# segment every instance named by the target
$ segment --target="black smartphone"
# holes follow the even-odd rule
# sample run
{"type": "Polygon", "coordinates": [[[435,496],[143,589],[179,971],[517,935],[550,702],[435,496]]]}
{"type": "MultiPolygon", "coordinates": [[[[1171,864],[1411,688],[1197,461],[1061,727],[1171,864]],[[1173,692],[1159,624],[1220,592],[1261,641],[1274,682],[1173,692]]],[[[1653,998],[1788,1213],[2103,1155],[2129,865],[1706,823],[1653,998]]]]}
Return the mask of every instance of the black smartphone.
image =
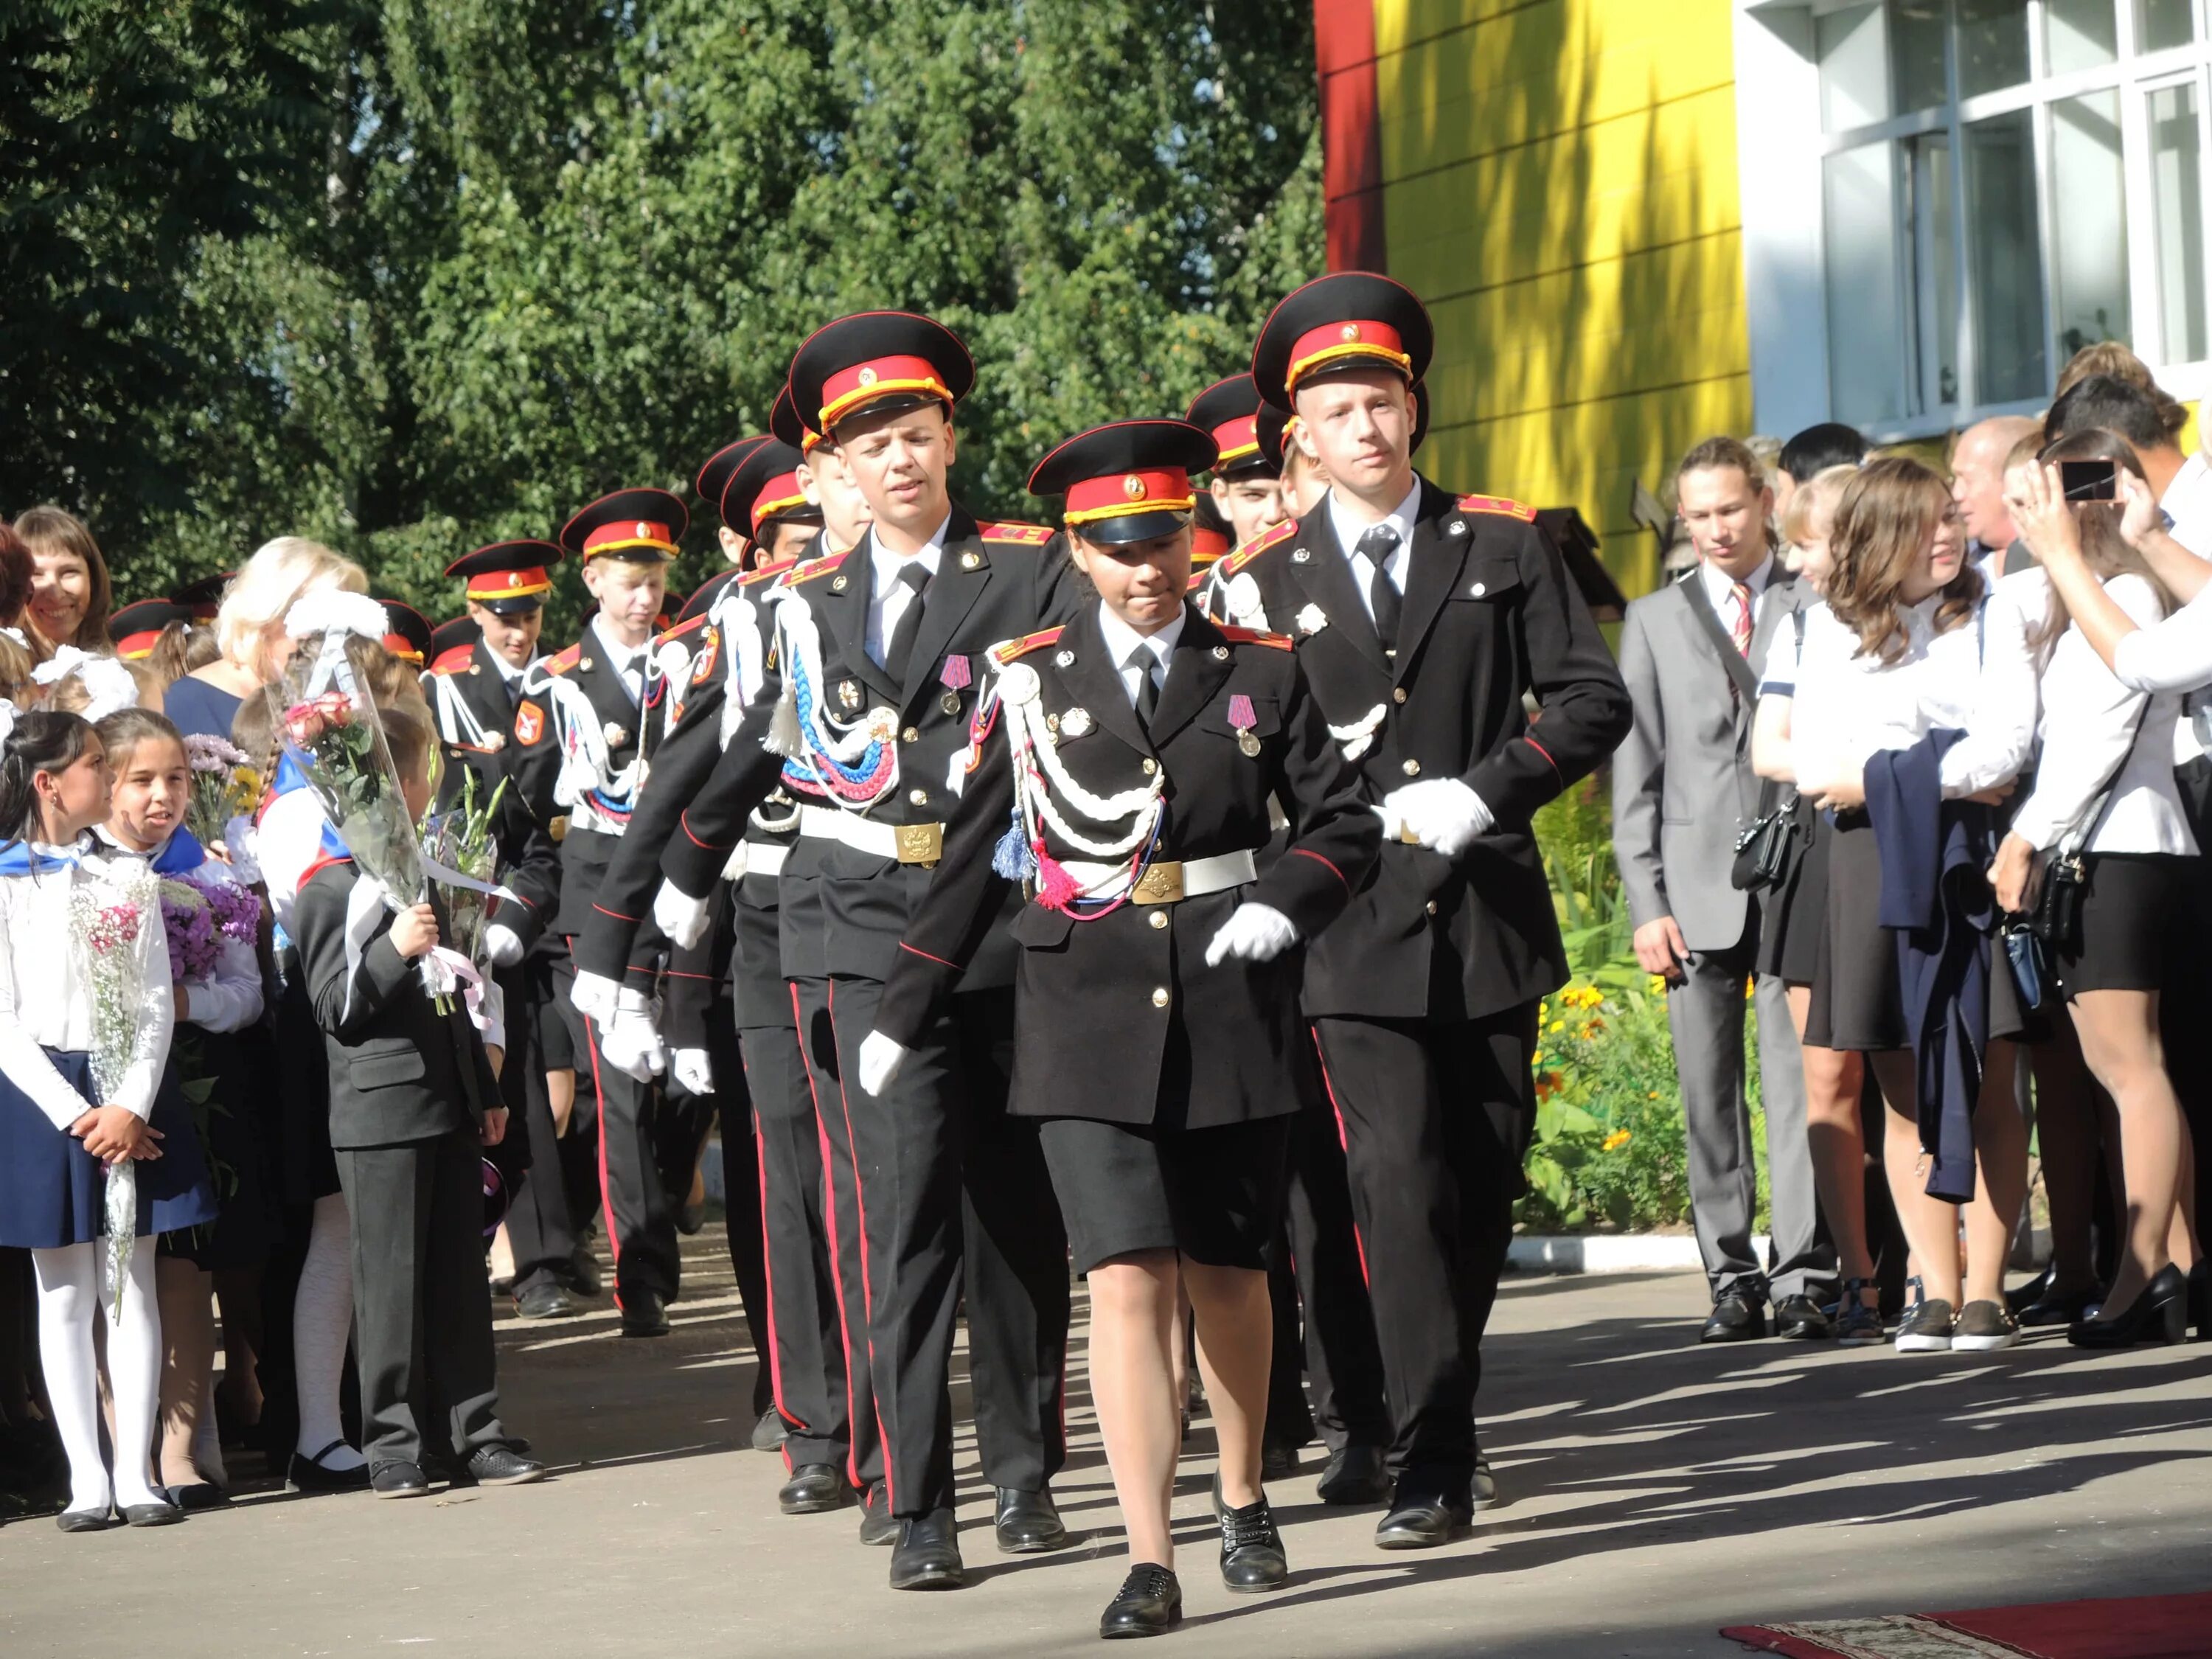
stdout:
{"type": "Polygon", "coordinates": [[[2069,501],[2117,501],[2117,463],[2110,459],[2061,460],[2060,466],[2063,498],[2069,501]]]}

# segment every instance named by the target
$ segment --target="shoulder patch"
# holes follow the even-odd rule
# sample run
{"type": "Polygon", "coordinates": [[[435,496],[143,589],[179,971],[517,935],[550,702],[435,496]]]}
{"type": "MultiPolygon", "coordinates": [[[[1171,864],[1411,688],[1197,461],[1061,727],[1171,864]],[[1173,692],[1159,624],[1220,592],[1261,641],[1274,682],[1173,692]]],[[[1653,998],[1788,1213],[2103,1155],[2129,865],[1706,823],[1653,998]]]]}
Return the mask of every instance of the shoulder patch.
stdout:
{"type": "Polygon", "coordinates": [[[1291,519],[1263,532],[1211,565],[1207,574],[1231,576],[1243,569],[1261,553],[1294,537],[1297,533],[1298,521],[1291,519]]]}
{"type": "Polygon", "coordinates": [[[474,647],[473,643],[452,647],[433,660],[428,672],[434,675],[449,676],[464,672],[472,664],[474,647]]]}
{"type": "Polygon", "coordinates": [[[1469,495],[1460,497],[1455,505],[1458,511],[1490,514],[1514,517],[1527,522],[1534,522],[1537,509],[1509,498],[1480,495],[1469,495]]]}
{"type": "Polygon", "coordinates": [[[786,575],[786,586],[791,586],[816,578],[836,568],[848,555],[842,552],[824,556],[815,560],[797,564],[786,575]]]}
{"type": "Polygon", "coordinates": [[[1294,650],[1294,641],[1290,636],[1236,626],[1222,624],[1218,626],[1224,637],[1232,643],[1255,645],[1285,651],[1294,650]]]}
{"type": "Polygon", "coordinates": [[[978,536],[984,541],[1037,546],[1048,543],[1056,532],[1048,526],[1022,521],[995,521],[978,524],[978,536]]]}
{"type": "Polygon", "coordinates": [[[797,556],[744,572],[736,580],[739,587],[747,587],[775,580],[794,570],[802,562],[797,556]]]}
{"type": "Polygon", "coordinates": [[[547,673],[562,674],[572,671],[581,659],[583,647],[580,641],[544,662],[543,666],[547,673]]]}
{"type": "Polygon", "coordinates": [[[1000,642],[989,647],[988,653],[995,663],[1004,665],[1034,650],[1055,643],[1062,636],[1063,627],[1054,627],[1018,638],[1000,642]]]}

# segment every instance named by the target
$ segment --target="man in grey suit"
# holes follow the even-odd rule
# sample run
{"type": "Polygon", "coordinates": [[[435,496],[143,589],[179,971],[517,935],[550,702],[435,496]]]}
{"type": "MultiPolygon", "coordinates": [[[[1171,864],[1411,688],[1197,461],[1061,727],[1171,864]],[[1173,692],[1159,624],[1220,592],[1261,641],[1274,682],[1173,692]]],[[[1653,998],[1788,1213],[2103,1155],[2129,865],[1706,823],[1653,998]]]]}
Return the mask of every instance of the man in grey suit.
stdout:
{"type": "Polygon", "coordinates": [[[1613,836],[1641,965],[1669,981],[1668,1011],[1685,1115],[1694,1225],[1715,1302],[1702,1341],[1763,1337],[1771,1299],[1779,1334],[1813,1339],[1830,1334],[1820,1304],[1832,1289],[1833,1262],[1819,1230],[1800,1052],[1781,981],[1759,974],[1756,1002],[1771,1198],[1772,1268],[1763,1267],[1752,1246],[1756,1176],[1745,1091],[1744,987],[1757,966],[1760,904],[1730,882],[1736,834],[1757,816],[1759,790],[1747,753],[1755,688],[1771,640],[1787,610],[1790,581],[1769,542],[1771,497],[1756,459],[1741,442],[1717,437],[1692,450],[1677,473],[1678,510],[1698,556],[1689,573],[1627,607],[1618,658],[1634,708],[1633,728],[1613,756],[1613,836]]]}

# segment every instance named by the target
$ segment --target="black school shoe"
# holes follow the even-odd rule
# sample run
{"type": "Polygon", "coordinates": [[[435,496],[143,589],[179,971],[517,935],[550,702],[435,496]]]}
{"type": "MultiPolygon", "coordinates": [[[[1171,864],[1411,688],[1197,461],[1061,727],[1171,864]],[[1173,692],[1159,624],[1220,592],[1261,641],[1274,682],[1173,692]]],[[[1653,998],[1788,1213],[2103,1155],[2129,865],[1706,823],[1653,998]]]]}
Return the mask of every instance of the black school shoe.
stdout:
{"type": "Polygon", "coordinates": [[[1163,1635],[1182,1620],[1182,1594],[1176,1576],[1171,1570],[1149,1563],[1134,1565],[1100,1618],[1099,1634],[1102,1639],[1124,1639],[1163,1635]]]}
{"type": "Polygon", "coordinates": [[[371,1486],[371,1474],[366,1463],[348,1470],[337,1470],[327,1468],[319,1461],[348,1443],[342,1440],[331,1442],[309,1457],[295,1453],[289,1462],[286,1484],[289,1489],[303,1493],[329,1493],[359,1491],[371,1486]]]}
{"type": "Polygon", "coordinates": [[[456,1467],[451,1478],[454,1486],[515,1486],[535,1483],[544,1479],[548,1471],[544,1463],[524,1455],[509,1444],[497,1443],[480,1446],[456,1467]]]}
{"type": "Polygon", "coordinates": [[[369,1466],[368,1484],[374,1495],[380,1499],[394,1499],[422,1497],[430,1491],[429,1482],[422,1468],[414,1462],[394,1462],[369,1466]]]}
{"type": "Polygon", "coordinates": [[[841,1469],[835,1464],[811,1463],[796,1466],[787,1481],[777,1492],[779,1510],[785,1515],[807,1515],[830,1512],[847,1506],[853,1495],[841,1469]]]}
{"type": "Polygon", "coordinates": [[[902,1518],[889,1568],[889,1587],[896,1590],[938,1590],[958,1589],[965,1583],[964,1568],[958,1544],[953,1510],[945,1506],[922,1516],[902,1518]]]}
{"type": "Polygon", "coordinates": [[[665,1300],[654,1291],[641,1289],[621,1297],[621,1335],[625,1338],[638,1339],[664,1337],[670,1334],[670,1323],[666,1315],[665,1300]]]}
{"type": "Polygon", "coordinates": [[[1264,1494],[1254,1504],[1237,1510],[1222,1505],[1219,1513],[1221,1536],[1220,1574],[1226,1588],[1238,1593],[1258,1593],[1280,1588],[1288,1579],[1287,1558],[1264,1494]]]}
{"type": "Polygon", "coordinates": [[[1699,1343],[1717,1343],[1762,1339],[1766,1334],[1765,1307],[1762,1299],[1747,1291],[1731,1291],[1717,1297],[1712,1311],[1700,1329],[1699,1343]]]}
{"type": "Polygon", "coordinates": [[[858,1541],[866,1547],[896,1545],[900,1533],[900,1523],[890,1510],[887,1488],[881,1480],[872,1485],[863,1498],[858,1532],[858,1541]]]}
{"type": "Polygon", "coordinates": [[[1464,1499],[1455,1500],[1433,1492],[1406,1487],[1402,1484],[1388,1512],[1377,1526],[1374,1540],[1376,1547],[1387,1550],[1407,1550],[1439,1547],[1465,1535],[1472,1525],[1472,1504],[1464,1499]]]}
{"type": "Polygon", "coordinates": [[[1802,1293],[1784,1297],[1773,1309],[1776,1335],[1787,1340],[1827,1340],[1833,1333],[1833,1325],[1829,1316],[1813,1298],[1802,1293]]]}

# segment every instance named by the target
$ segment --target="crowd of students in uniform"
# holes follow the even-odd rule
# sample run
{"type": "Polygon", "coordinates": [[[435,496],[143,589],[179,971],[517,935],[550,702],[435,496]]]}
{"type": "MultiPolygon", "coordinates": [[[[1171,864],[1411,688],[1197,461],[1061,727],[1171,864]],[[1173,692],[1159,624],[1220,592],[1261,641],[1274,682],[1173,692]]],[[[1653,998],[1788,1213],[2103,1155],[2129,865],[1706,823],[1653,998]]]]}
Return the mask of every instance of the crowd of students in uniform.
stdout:
{"type": "Polygon", "coordinates": [[[568,1318],[603,1291],[591,1231],[603,1226],[623,1336],[666,1334],[703,1144],[719,1124],[732,1265],[757,1352],[753,1443],[786,1456],[785,1514],[853,1509],[896,1589],[957,1588],[949,1361],[964,1315],[979,1451],[1002,1552],[1057,1550],[1071,1272],[1087,1281],[1090,1382],[1130,1548],[1102,1636],[1157,1635],[1182,1616],[1168,1509],[1197,1370],[1215,1428],[1222,1583],[1264,1592],[1291,1576],[1265,1488],[1318,1436],[1322,1502],[1376,1507],[1378,1548],[1436,1547],[1497,1499],[1474,1401],[1533,1117],[1537,1006],[1567,970],[1530,816],[1612,756],[1638,948],[1674,1003],[1716,1336],[1882,1334],[1861,1130],[1862,1054],[1885,1103],[1882,1158],[1921,1286],[1899,1346],[1995,1346],[2027,1146],[2014,1092],[2017,1042],[2081,1075],[2065,1130],[2056,1084],[2035,1095],[2048,1173],[2056,1133],[2113,1169],[2124,1224],[2094,1229],[2085,1174],[2057,1267],[2030,1300],[2078,1313],[2077,1341],[2172,1332],[2193,1264],[2185,1126],[2158,1041],[2159,989],[2183,964],[2202,800],[2152,760],[2178,743],[2194,640],[2177,486],[2139,434],[2174,427],[2154,389],[2104,374],[2070,390],[2002,476],[2018,549],[1984,575],[1938,474],[1815,433],[1784,455],[1784,500],[1743,445],[1701,445],[1678,481],[1699,574],[1631,609],[1618,668],[1556,544],[1522,503],[1443,490],[1418,473],[1431,325],[1402,285],[1349,272],[1288,295],[1237,374],[1174,417],[1118,420],[1052,447],[1029,480],[1060,522],[978,521],[947,490],[973,362],[942,325],[904,312],[840,318],[800,345],[769,427],[710,456],[696,478],[729,567],[665,615],[686,506],[658,488],[614,491],[545,539],[498,542],[455,561],[466,613],[438,630],[323,546],[282,538],[224,576],[118,611],[85,526],[39,507],[0,538],[0,682],[15,714],[0,769],[0,1424],[16,1483],[59,1443],[65,1529],[165,1524],[227,1502],[224,1445],[248,1434],[297,1488],[410,1498],[438,1482],[528,1483],[545,1471],[498,1416],[490,1297],[531,1321],[568,1318]],[[344,664],[411,813],[490,799],[501,892],[477,948],[484,1001],[433,1000],[422,969],[451,933],[443,901],[387,892],[336,833],[283,740],[301,653],[344,664]],[[201,983],[172,985],[147,884],[173,873],[249,890],[261,922],[201,983]],[[1802,1046],[1764,1044],[1776,1170],[1776,1261],[1753,1254],[1740,1016],[1746,975],[1802,1046]],[[1993,922],[2081,842],[2081,927],[2019,957],[2048,977],[2022,991],[1993,922]],[[100,920],[131,914],[143,1005],[128,1078],[100,1079],[100,920]],[[262,799],[212,847],[183,829],[195,738],[234,742],[262,799]],[[1711,842],[1759,822],[1784,851],[1719,902],[1711,842]],[[578,639],[544,649],[544,602],[572,560],[592,603],[578,639]],[[2067,503],[2057,462],[2109,462],[2114,503],[2067,503]],[[1689,653],[1654,651],[1657,627],[1696,628],[1711,684],[1678,687],[1689,653]],[[108,1195],[134,1175],[137,1249],[108,1195]],[[1800,1076],[1799,1116],[1776,1109],[1778,1067],[1800,1076]],[[1734,1071],[1711,1013],[1736,1010],[1734,1071]]]}

